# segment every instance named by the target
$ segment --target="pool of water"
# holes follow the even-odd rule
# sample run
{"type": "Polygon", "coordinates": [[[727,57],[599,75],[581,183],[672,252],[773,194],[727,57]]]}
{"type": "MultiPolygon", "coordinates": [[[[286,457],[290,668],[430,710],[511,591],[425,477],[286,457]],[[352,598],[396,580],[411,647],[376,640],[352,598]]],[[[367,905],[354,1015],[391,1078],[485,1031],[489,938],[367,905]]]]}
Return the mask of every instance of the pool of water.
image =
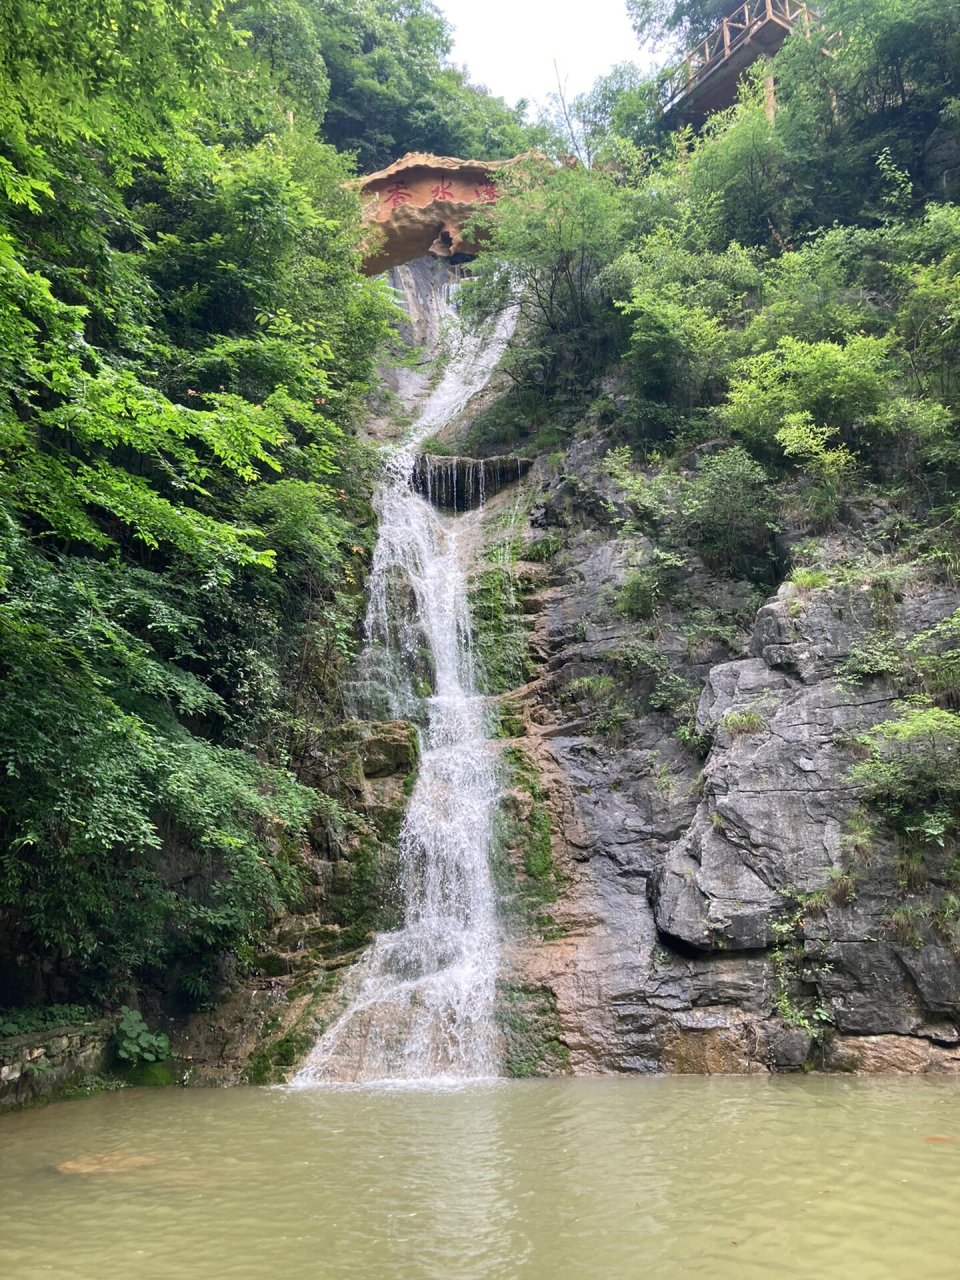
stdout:
{"type": "Polygon", "coordinates": [[[15,1280],[129,1280],[323,1278],[387,1280],[556,1280],[568,1277],[737,1280],[774,1277],[953,1280],[960,1272],[960,1083],[933,1079],[713,1078],[508,1082],[459,1089],[131,1090],[0,1118],[0,1275],[15,1280]]]}

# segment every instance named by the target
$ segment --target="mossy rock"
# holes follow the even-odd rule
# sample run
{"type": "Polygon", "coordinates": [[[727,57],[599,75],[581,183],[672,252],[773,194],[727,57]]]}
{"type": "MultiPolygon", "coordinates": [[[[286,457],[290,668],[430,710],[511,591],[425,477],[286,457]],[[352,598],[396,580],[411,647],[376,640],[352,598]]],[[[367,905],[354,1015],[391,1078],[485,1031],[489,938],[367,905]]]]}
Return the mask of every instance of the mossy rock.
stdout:
{"type": "Polygon", "coordinates": [[[555,923],[544,909],[556,900],[563,882],[554,862],[552,822],[547,804],[547,794],[535,764],[523,748],[511,746],[502,753],[503,770],[514,789],[505,793],[495,820],[494,875],[500,898],[509,912],[527,928],[544,936],[557,936],[555,923]]]}
{"type": "Polygon", "coordinates": [[[173,1066],[169,1061],[157,1062],[150,1062],[142,1061],[130,1067],[124,1074],[126,1081],[133,1086],[142,1087],[169,1087],[178,1084],[178,1076],[173,1066]]]}
{"type": "Polygon", "coordinates": [[[398,720],[385,722],[358,722],[359,748],[363,772],[366,778],[386,777],[398,774],[407,775],[418,767],[420,755],[420,742],[418,730],[411,722],[398,720]]]}
{"type": "Polygon", "coordinates": [[[504,693],[527,683],[536,672],[530,648],[529,638],[518,596],[517,586],[511,566],[499,565],[482,571],[471,582],[469,594],[475,651],[479,658],[484,691],[491,694],[504,693]]]}
{"type": "Polygon", "coordinates": [[[313,1045],[315,1036],[302,1025],[293,1028],[282,1036],[258,1049],[249,1058],[243,1073],[246,1081],[253,1085],[265,1085],[283,1083],[288,1077],[290,1072],[303,1058],[313,1045]]]}
{"type": "Polygon", "coordinates": [[[517,699],[506,699],[495,709],[495,721],[490,730],[492,737],[503,739],[513,739],[522,737],[526,735],[526,722],[522,707],[517,699]]]}
{"type": "Polygon", "coordinates": [[[505,1074],[513,1078],[524,1078],[565,1075],[570,1073],[569,1048],[561,1040],[562,1030],[555,997],[546,987],[533,989],[509,987],[503,992],[498,1011],[498,1016],[504,1047],[503,1063],[505,1074]]]}

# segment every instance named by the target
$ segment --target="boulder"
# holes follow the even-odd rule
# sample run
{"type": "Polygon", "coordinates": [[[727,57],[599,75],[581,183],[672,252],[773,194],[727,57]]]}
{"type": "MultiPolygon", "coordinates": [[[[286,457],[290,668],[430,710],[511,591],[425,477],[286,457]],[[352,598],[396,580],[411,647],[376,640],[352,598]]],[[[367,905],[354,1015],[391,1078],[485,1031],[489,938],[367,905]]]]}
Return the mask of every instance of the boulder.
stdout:
{"type": "Polygon", "coordinates": [[[501,161],[462,159],[415,152],[409,153],[385,169],[357,180],[365,224],[364,271],[372,276],[391,268],[429,254],[456,262],[471,258],[477,251],[477,246],[464,237],[463,228],[478,209],[497,200],[496,173],[505,167],[535,157],[536,152],[501,161]]]}

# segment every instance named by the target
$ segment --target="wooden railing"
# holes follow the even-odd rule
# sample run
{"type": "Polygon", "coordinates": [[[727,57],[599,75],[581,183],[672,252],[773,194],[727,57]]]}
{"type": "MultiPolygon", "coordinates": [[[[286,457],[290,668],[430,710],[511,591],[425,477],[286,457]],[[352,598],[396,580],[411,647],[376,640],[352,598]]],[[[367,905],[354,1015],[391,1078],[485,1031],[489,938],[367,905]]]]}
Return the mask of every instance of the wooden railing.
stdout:
{"type": "Polygon", "coordinates": [[[661,104],[665,110],[702,81],[765,24],[772,21],[784,26],[793,27],[799,21],[806,31],[820,16],[801,0],[747,0],[698,45],[687,54],[685,60],[665,77],[661,85],[661,104]]]}

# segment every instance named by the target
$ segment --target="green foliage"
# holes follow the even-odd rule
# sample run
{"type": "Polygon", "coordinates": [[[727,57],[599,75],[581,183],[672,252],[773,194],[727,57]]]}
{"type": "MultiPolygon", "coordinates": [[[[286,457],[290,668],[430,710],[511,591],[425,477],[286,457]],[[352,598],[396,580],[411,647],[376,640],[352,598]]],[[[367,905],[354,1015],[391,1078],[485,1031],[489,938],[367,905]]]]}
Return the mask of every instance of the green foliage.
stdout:
{"type": "Polygon", "coordinates": [[[595,172],[566,168],[545,168],[542,160],[534,159],[504,171],[497,178],[502,197],[473,218],[470,230],[489,239],[466,289],[464,301],[468,311],[480,313],[501,309],[511,297],[518,306],[526,332],[525,341],[508,352],[504,367],[520,389],[533,389],[544,395],[581,389],[586,379],[614,346],[620,329],[601,271],[616,257],[622,225],[622,198],[614,183],[595,172]]]}
{"type": "Polygon", "coordinates": [[[637,523],[653,529],[671,514],[677,503],[678,496],[685,491],[684,481],[678,476],[665,472],[649,472],[636,467],[629,447],[619,447],[608,452],[602,462],[602,470],[615,481],[637,519],[637,523]]]}
{"type": "Polygon", "coordinates": [[[831,867],[828,873],[828,882],[826,892],[831,902],[838,906],[847,906],[856,900],[857,892],[858,875],[856,871],[841,867],[831,867]]]}
{"type": "Polygon", "coordinates": [[[160,1063],[169,1055],[169,1039],[164,1033],[150,1033],[141,1014],[123,1004],[114,1035],[114,1046],[117,1056],[132,1067],[136,1067],[141,1063],[160,1063]]]}
{"type": "Polygon", "coordinates": [[[617,600],[617,609],[627,618],[634,621],[648,618],[654,613],[659,595],[660,586],[656,573],[649,567],[630,571],[618,593],[617,600]]]}
{"type": "Polygon", "coordinates": [[[812,995],[804,993],[804,986],[809,991],[813,974],[805,972],[805,958],[802,943],[805,917],[821,912],[823,904],[822,890],[807,894],[799,894],[792,890],[781,890],[787,901],[787,908],[783,916],[772,924],[774,943],[771,953],[776,979],[776,1007],[781,1018],[789,1025],[805,1031],[815,1039],[819,1039],[832,1021],[830,1011],[812,995]]]}
{"type": "Polygon", "coordinates": [[[762,732],[767,728],[767,724],[761,712],[754,708],[748,708],[741,711],[727,710],[720,721],[720,727],[733,737],[737,737],[762,732]]]}
{"type": "Polygon", "coordinates": [[[630,352],[638,386],[645,397],[664,399],[685,411],[712,399],[731,349],[731,336],[720,318],[707,307],[689,300],[687,292],[676,283],[655,287],[645,278],[644,283],[634,287],[629,302],[620,304],[624,315],[631,321],[630,352]]]}
{"type": "Polygon", "coordinates": [[[825,570],[813,568],[808,566],[797,566],[791,571],[789,579],[800,591],[812,591],[828,586],[830,582],[830,576],[825,570]]]}
{"type": "Polygon", "coordinates": [[[494,158],[511,156],[527,149],[521,106],[515,109],[468,82],[465,73],[445,63],[452,44],[450,26],[431,0],[351,0],[336,4],[317,1],[303,4],[316,30],[316,40],[331,84],[324,122],[324,136],[340,150],[357,152],[360,169],[369,170],[387,165],[407,151],[426,151],[441,155],[494,158]]]}
{"type": "Polygon", "coordinates": [[[762,467],[738,445],[704,458],[696,474],[681,494],[678,523],[680,536],[692,543],[710,566],[721,572],[755,574],[762,577],[772,568],[772,534],[774,527],[774,509],[767,476],[762,467]]]}
{"type": "Polygon", "coordinates": [[[849,777],[862,788],[864,800],[899,834],[900,846],[899,876],[904,889],[913,893],[926,886],[925,848],[941,847],[956,834],[960,820],[960,714],[932,705],[928,700],[918,697],[898,705],[898,715],[880,723],[859,739],[868,756],[853,767],[849,777]]]}
{"type": "Polygon", "coordinates": [[[570,694],[577,698],[582,698],[598,704],[606,704],[614,695],[617,688],[616,682],[610,674],[599,674],[599,675],[579,677],[571,681],[568,686],[570,694]]]}
{"type": "Polygon", "coordinates": [[[655,546],[649,563],[628,572],[622,587],[617,594],[617,611],[634,622],[644,620],[656,612],[662,596],[671,594],[676,588],[686,567],[685,559],[673,552],[655,546]]]}
{"type": "Polygon", "coordinates": [[[821,465],[835,471],[840,464],[849,465],[847,451],[826,449],[826,442],[838,432],[845,441],[856,442],[864,429],[873,423],[890,390],[887,343],[867,335],[852,335],[844,346],[833,342],[806,343],[792,337],[783,337],[774,349],[746,358],[732,378],[727,402],[717,413],[724,426],[749,444],[762,448],[777,441],[788,455],[821,459],[821,465]]]}
{"type": "MultiPolygon", "coordinates": [[[[355,651],[357,615],[370,545],[372,456],[353,436],[395,310],[384,288],[362,276],[356,248],[360,214],[348,163],[317,136],[327,110],[346,106],[320,56],[337,57],[323,36],[337,15],[312,0],[226,6],[201,0],[87,6],[14,1],[0,17],[0,482],[0,913],[8,954],[52,993],[107,1000],[145,981],[194,1000],[209,995],[225,951],[243,951],[275,911],[299,895],[301,848],[317,796],[295,781],[299,760],[341,710],[341,678],[355,651]]],[[[396,75],[448,83],[463,102],[479,96],[421,52],[442,47],[442,21],[426,5],[394,46],[396,75]]],[[[364,11],[383,28],[394,8],[372,3],[364,11]]]]}
{"type": "Polygon", "coordinates": [[[801,411],[785,415],[782,426],[774,437],[787,458],[797,459],[812,481],[810,512],[817,524],[832,520],[838,515],[841,497],[850,481],[856,462],[855,455],[844,445],[831,447],[830,443],[837,429],[815,424],[810,413],[801,411]]]}
{"type": "Polygon", "coordinates": [[[523,558],[534,563],[541,563],[554,559],[563,548],[564,542],[563,536],[555,533],[541,536],[524,548],[523,558]]]}
{"type": "Polygon", "coordinates": [[[59,1098],[66,1100],[73,1100],[95,1096],[102,1093],[118,1091],[130,1087],[129,1081],[112,1076],[95,1074],[84,1076],[73,1083],[65,1086],[58,1094],[59,1098]]]}
{"type": "Polygon", "coordinates": [[[0,1037],[10,1037],[23,1035],[63,1026],[86,1022],[98,1017],[98,1011],[91,1007],[73,1004],[57,1004],[0,1010],[0,1037]]]}
{"type": "Polygon", "coordinates": [[[908,669],[922,692],[939,706],[956,710],[960,705],[960,610],[913,638],[905,645],[904,652],[908,669]]]}
{"type": "Polygon", "coordinates": [[[928,909],[923,905],[910,903],[901,905],[893,909],[885,919],[885,923],[894,940],[903,946],[913,949],[918,949],[924,945],[924,926],[929,913],[928,909]]]}
{"type": "Polygon", "coordinates": [[[729,0],[627,0],[627,10],[640,39],[662,48],[664,39],[669,39],[672,45],[682,48],[700,41],[736,6],[729,0]]]}
{"type": "Polygon", "coordinates": [[[960,705],[960,612],[951,615],[906,641],[882,628],[853,647],[849,655],[838,667],[838,673],[842,679],[861,681],[882,675],[893,681],[901,693],[921,694],[942,708],[955,709],[960,705]]]}

